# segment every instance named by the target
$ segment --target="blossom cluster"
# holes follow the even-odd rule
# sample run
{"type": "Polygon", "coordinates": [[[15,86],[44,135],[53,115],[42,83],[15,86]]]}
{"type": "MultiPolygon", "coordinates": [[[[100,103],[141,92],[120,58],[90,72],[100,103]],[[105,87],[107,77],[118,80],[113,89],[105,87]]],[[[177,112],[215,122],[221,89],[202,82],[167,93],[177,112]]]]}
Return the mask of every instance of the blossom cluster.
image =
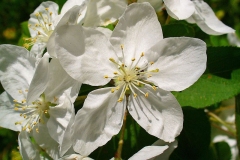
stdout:
{"type": "Polygon", "coordinates": [[[183,115],[181,106],[170,91],[182,91],[196,82],[206,69],[206,43],[199,39],[186,37],[164,38],[161,27],[155,11],[166,9],[170,17],[179,20],[185,20],[190,23],[196,23],[206,34],[217,35],[231,33],[235,31],[219,21],[207,3],[201,0],[148,0],[139,0],[135,3],[129,4],[124,0],[69,0],[64,4],[59,15],[58,4],[50,1],[44,2],[30,15],[29,24],[30,37],[25,39],[24,47],[5,44],[0,45],[0,80],[5,91],[0,96],[0,126],[19,132],[18,140],[20,153],[23,159],[43,159],[42,151],[53,159],[92,159],[88,157],[95,149],[106,144],[114,135],[118,134],[122,127],[125,113],[128,112],[138,124],[150,134],[160,139],[151,146],[147,146],[134,155],[129,159],[147,159],[157,157],[166,160],[177,145],[175,138],[179,135],[183,127],[183,115]],[[100,87],[88,94],[81,109],[75,114],[74,103],[79,93],[82,84],[100,87]],[[110,24],[115,24],[113,31],[105,27],[110,24]]]}

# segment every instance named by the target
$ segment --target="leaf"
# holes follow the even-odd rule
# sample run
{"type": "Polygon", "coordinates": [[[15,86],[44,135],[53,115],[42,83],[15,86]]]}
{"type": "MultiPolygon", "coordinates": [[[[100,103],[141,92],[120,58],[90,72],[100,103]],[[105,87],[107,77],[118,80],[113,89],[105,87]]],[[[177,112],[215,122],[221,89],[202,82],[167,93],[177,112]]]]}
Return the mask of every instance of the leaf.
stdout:
{"type": "Polygon", "coordinates": [[[211,157],[210,148],[210,122],[203,109],[196,109],[189,107],[184,107],[183,110],[184,118],[183,129],[181,133],[177,139],[178,139],[178,146],[174,151],[170,157],[170,160],[198,160],[202,159],[206,157],[211,157]]]}
{"type": "Polygon", "coordinates": [[[212,46],[229,46],[229,43],[226,35],[221,35],[219,36],[210,36],[210,39],[212,46]]]}
{"type": "Polygon", "coordinates": [[[239,69],[240,67],[240,48],[234,47],[208,47],[207,50],[207,67],[210,73],[225,78],[231,78],[231,72],[236,69],[239,69]]]}
{"type": "Polygon", "coordinates": [[[21,33],[22,33],[20,38],[18,42],[18,46],[23,46],[25,42],[24,38],[26,38],[30,37],[30,33],[28,27],[28,21],[24,21],[26,22],[22,22],[21,25],[21,33]]]}
{"type": "Polygon", "coordinates": [[[232,155],[231,152],[229,145],[225,142],[216,142],[218,143],[214,143],[214,145],[215,151],[217,155],[217,159],[220,160],[230,160],[232,155]]]}
{"type": "Polygon", "coordinates": [[[236,132],[237,145],[239,152],[240,150],[240,94],[238,94],[235,98],[235,103],[236,101],[235,107],[236,105],[235,112],[236,110],[235,114],[235,118],[236,132]]]}
{"type": "Polygon", "coordinates": [[[163,33],[163,37],[165,38],[170,37],[179,37],[183,36],[190,37],[194,37],[195,34],[193,28],[187,25],[183,24],[168,24],[170,25],[166,25],[162,26],[163,33]]]}
{"type": "Polygon", "coordinates": [[[234,70],[232,74],[232,79],[228,80],[228,79],[221,78],[210,74],[206,74],[200,77],[200,79],[190,87],[181,92],[173,92],[173,93],[177,99],[181,106],[191,106],[195,108],[203,108],[232,97],[240,93],[240,70],[234,70]]]}

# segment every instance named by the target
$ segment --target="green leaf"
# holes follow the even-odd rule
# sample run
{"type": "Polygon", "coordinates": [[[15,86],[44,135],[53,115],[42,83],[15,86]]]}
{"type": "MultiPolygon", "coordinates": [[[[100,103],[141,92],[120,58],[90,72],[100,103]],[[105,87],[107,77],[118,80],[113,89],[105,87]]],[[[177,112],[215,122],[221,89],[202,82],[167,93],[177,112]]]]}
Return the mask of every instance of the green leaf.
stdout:
{"type": "Polygon", "coordinates": [[[201,76],[199,80],[190,87],[185,90],[181,92],[173,92],[173,93],[179,102],[181,106],[191,106],[195,108],[203,108],[211,105],[226,99],[228,99],[240,93],[240,70],[234,70],[232,74],[232,79],[228,80],[228,79],[221,78],[210,74],[201,76]]]}
{"type": "Polygon", "coordinates": [[[30,33],[28,27],[28,21],[24,21],[26,22],[22,22],[21,25],[21,31],[22,33],[20,38],[18,42],[18,46],[23,46],[25,42],[24,39],[25,38],[26,38],[30,37],[30,33]]]}
{"type": "Polygon", "coordinates": [[[231,72],[236,69],[239,69],[240,67],[240,48],[234,47],[208,47],[207,50],[207,67],[210,73],[225,78],[230,78],[231,76],[231,72]]]}
{"type": "Polygon", "coordinates": [[[218,143],[214,143],[214,146],[217,157],[218,160],[230,160],[232,156],[231,151],[229,145],[225,142],[216,142],[218,143]]]}
{"type": "Polygon", "coordinates": [[[229,46],[229,43],[226,35],[223,35],[219,36],[210,36],[210,41],[213,47],[214,46],[229,46]]]}
{"type": "Polygon", "coordinates": [[[183,36],[188,37],[194,37],[195,34],[193,28],[187,25],[183,24],[168,24],[170,25],[166,25],[162,26],[163,33],[163,37],[165,38],[170,37],[179,37],[183,36]]]}
{"type": "Polygon", "coordinates": [[[21,28],[22,34],[26,35],[26,36],[30,37],[30,34],[28,26],[28,21],[23,22],[21,24],[21,28]]]}
{"type": "Polygon", "coordinates": [[[236,110],[235,114],[235,118],[236,132],[236,136],[238,149],[240,152],[240,94],[238,94],[235,98],[235,103],[236,101],[235,107],[236,105],[235,112],[236,110]]]}
{"type": "Polygon", "coordinates": [[[177,139],[178,139],[178,146],[174,151],[170,157],[170,160],[202,160],[207,157],[208,160],[212,156],[209,150],[210,150],[210,122],[203,109],[196,109],[189,107],[185,107],[184,109],[183,107],[184,118],[183,129],[181,133],[177,139]]]}

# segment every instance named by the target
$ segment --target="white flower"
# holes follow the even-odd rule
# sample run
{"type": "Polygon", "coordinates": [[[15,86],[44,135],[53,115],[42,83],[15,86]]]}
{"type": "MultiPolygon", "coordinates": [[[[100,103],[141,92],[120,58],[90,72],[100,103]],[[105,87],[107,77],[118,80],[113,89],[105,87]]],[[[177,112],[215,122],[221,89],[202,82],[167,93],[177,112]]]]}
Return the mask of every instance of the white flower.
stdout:
{"type": "Polygon", "coordinates": [[[60,27],[56,32],[56,53],[63,67],[73,78],[85,83],[92,85],[104,85],[109,82],[114,83],[115,87],[102,88],[91,92],[85,101],[83,108],[78,111],[74,125],[74,135],[73,133],[74,150],[82,155],[87,155],[100,146],[105,144],[114,135],[118,133],[121,127],[124,113],[127,105],[130,114],[148,133],[168,142],[172,142],[182,129],[183,117],[181,108],[175,97],[168,91],[180,91],[192,85],[200,76],[204,71],[206,67],[206,44],[201,40],[190,38],[171,38],[163,39],[161,28],[156,16],[154,9],[147,3],[137,3],[129,6],[119,21],[111,36],[110,41],[101,33],[95,30],[91,29],[82,28],[78,26],[68,26],[60,27]],[[129,95],[127,104],[126,96],[129,95]]]}
{"type": "Polygon", "coordinates": [[[147,160],[145,159],[154,160],[168,160],[170,155],[177,146],[177,142],[175,139],[175,141],[171,143],[167,143],[161,140],[157,140],[152,146],[147,146],[143,148],[131,157],[130,156],[129,160],[147,160]]]}
{"type": "Polygon", "coordinates": [[[228,41],[230,44],[231,45],[235,46],[240,47],[240,39],[236,33],[229,33],[227,36],[228,41]]]}
{"type": "Polygon", "coordinates": [[[75,10],[75,17],[79,18],[79,14],[85,9],[86,3],[85,5],[85,0],[81,0],[83,1],[78,1],[71,2],[73,1],[67,1],[65,5],[63,7],[62,11],[60,15],[58,15],[58,5],[54,2],[49,1],[41,3],[36,9],[30,16],[29,22],[29,28],[31,36],[31,38],[27,38],[25,39],[26,43],[23,45],[27,48],[31,47],[32,45],[32,49],[30,49],[38,54],[42,54],[48,42],[50,37],[54,31],[57,27],[67,23],[73,23],[72,21],[76,22],[75,21],[75,19],[73,20],[69,17],[69,13],[66,12],[76,5],[79,6],[78,9],[78,14],[75,10]]]}
{"type": "Polygon", "coordinates": [[[49,55],[45,54],[37,66],[35,66],[36,60],[25,48],[11,45],[0,45],[0,79],[3,86],[7,93],[1,95],[1,109],[0,116],[2,120],[0,122],[1,127],[9,128],[15,131],[28,132],[32,134],[34,138],[41,147],[45,149],[48,154],[53,154],[49,156],[59,157],[55,152],[55,148],[58,152],[58,147],[60,144],[60,151],[63,155],[71,146],[71,142],[65,143],[63,147],[63,137],[68,137],[67,132],[68,134],[67,128],[72,126],[74,114],[75,114],[72,102],[74,101],[78,93],[80,87],[80,83],[71,78],[62,68],[58,61],[53,58],[49,64],[49,55]],[[53,141],[56,141],[56,147],[46,147],[54,144],[55,143],[49,144],[51,142],[43,137],[47,137],[53,141]],[[9,93],[12,98],[9,98],[9,93]],[[45,132],[43,128],[47,129],[45,132]],[[38,132],[43,132],[39,134],[38,132]]]}
{"type": "Polygon", "coordinates": [[[233,29],[227,26],[220,21],[215,15],[213,11],[209,5],[205,2],[202,0],[180,0],[182,1],[176,0],[163,0],[167,10],[168,14],[172,17],[176,19],[185,20],[190,23],[195,23],[206,33],[212,35],[219,35],[229,33],[233,33],[234,31],[233,29]]]}
{"type": "Polygon", "coordinates": [[[84,156],[82,156],[78,154],[70,154],[72,155],[67,155],[59,159],[60,160],[92,160],[94,159],[84,156]]]}

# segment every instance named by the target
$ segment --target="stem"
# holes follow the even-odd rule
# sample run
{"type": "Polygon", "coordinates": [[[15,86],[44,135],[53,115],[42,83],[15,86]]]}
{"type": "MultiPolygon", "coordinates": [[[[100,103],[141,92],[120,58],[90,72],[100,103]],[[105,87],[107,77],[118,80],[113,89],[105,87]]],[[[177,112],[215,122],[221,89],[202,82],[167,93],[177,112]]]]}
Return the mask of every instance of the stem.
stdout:
{"type": "Polygon", "coordinates": [[[168,16],[165,22],[165,25],[169,24],[171,18],[168,14],[168,16]]]}
{"type": "MultiPolygon", "coordinates": [[[[235,118],[236,130],[237,140],[237,144],[238,150],[240,151],[240,98],[240,94],[239,94],[235,96],[235,118]]],[[[239,151],[239,157],[240,156],[240,152],[239,151]]]]}
{"type": "MultiPolygon", "coordinates": [[[[126,110],[124,116],[123,120],[123,124],[120,132],[120,139],[119,139],[117,151],[115,155],[114,160],[121,160],[122,149],[123,147],[124,139],[124,135],[126,126],[126,122],[128,113],[127,109],[126,110]]],[[[127,108],[128,104],[128,96],[126,96],[126,108],[127,108]]]]}

